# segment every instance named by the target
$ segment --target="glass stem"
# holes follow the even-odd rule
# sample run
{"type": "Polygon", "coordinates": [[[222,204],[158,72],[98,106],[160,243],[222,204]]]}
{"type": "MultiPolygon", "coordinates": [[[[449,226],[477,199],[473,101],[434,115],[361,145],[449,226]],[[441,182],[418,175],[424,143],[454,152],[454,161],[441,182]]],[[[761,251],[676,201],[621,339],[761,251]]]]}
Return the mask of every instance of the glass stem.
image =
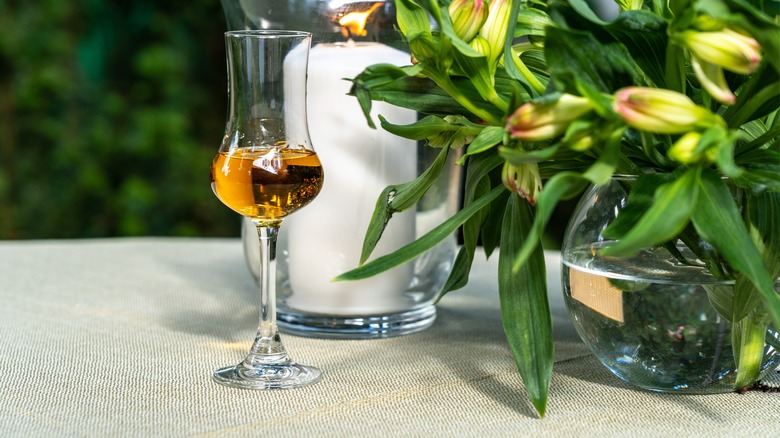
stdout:
{"type": "Polygon", "coordinates": [[[268,221],[255,221],[259,239],[260,263],[260,270],[258,278],[258,286],[260,293],[260,316],[257,334],[253,345],[243,364],[250,368],[275,364],[285,364],[290,362],[278,331],[276,320],[276,246],[279,227],[278,223],[269,226],[268,221]]]}

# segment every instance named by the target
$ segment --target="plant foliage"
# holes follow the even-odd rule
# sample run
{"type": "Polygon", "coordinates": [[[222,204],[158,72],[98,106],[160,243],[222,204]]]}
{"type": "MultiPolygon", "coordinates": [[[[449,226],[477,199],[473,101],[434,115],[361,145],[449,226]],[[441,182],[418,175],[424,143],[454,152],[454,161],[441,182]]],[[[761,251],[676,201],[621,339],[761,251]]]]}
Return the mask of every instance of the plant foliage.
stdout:
{"type": "MultiPolygon", "coordinates": [[[[487,255],[499,248],[498,285],[505,331],[528,395],[541,416],[545,411],[553,360],[553,352],[543,256],[539,239],[557,203],[578,196],[589,184],[603,184],[616,174],[637,176],[626,209],[604,233],[616,242],[603,248],[603,255],[622,256],[680,240],[704,261],[713,276],[736,281],[733,288],[712,288],[709,301],[734,325],[735,356],[739,358],[739,385],[748,385],[757,379],[767,325],[780,326],[780,299],[772,286],[780,271],[780,154],[778,104],[780,97],[780,29],[770,1],[726,0],[617,1],[620,12],[608,20],[595,13],[584,0],[557,1],[397,0],[397,23],[413,54],[410,66],[373,65],[353,80],[353,90],[368,116],[372,100],[381,100],[427,114],[419,123],[399,127],[384,119],[381,127],[404,137],[428,140],[431,147],[462,148],[467,175],[464,207],[458,214],[418,241],[346,273],[341,279],[364,278],[412,259],[461,224],[465,241],[442,295],[465,284],[480,240],[487,255]],[[747,209],[740,210],[734,200],[735,193],[746,200],[747,209]],[[487,19],[480,11],[487,6],[487,19]]],[[[417,181],[392,188],[377,202],[375,222],[366,235],[365,260],[392,214],[399,210],[396,199],[415,199],[435,175],[435,168],[417,181]]]]}

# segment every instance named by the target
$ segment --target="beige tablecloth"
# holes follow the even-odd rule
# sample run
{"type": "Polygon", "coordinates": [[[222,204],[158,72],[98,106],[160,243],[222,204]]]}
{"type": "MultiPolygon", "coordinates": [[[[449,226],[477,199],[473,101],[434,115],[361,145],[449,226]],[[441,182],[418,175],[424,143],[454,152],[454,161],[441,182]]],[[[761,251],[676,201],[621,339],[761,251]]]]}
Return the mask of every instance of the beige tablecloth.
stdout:
{"type": "MultiPolygon", "coordinates": [[[[588,352],[572,328],[557,288],[551,291],[556,358],[547,417],[538,420],[526,397],[502,330],[498,308],[495,259],[477,261],[469,286],[446,297],[439,306],[437,322],[424,332],[403,337],[366,341],[341,341],[285,336],[286,345],[295,359],[321,367],[326,375],[318,385],[289,391],[263,392],[226,388],[210,381],[211,370],[241,360],[254,334],[257,317],[256,294],[236,239],[137,238],[96,240],[0,242],[0,436],[318,436],[628,436],[780,436],[780,394],[762,393],[686,396],[651,393],[629,387],[606,370],[588,352]]],[[[551,285],[558,285],[556,253],[549,255],[551,285]]]]}

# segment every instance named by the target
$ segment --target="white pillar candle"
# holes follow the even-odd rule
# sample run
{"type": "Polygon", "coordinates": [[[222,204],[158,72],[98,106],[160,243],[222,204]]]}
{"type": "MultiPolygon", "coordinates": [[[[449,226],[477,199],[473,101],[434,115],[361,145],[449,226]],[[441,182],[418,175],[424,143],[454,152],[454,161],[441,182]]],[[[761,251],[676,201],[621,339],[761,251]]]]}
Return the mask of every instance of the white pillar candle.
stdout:
{"type": "MultiPolygon", "coordinates": [[[[395,312],[409,308],[411,301],[404,293],[412,281],[413,265],[409,263],[366,280],[333,282],[332,278],[358,266],[363,239],[378,196],[387,185],[410,181],[417,176],[417,157],[416,142],[398,137],[380,129],[370,129],[356,98],[347,94],[352,84],[343,78],[353,78],[370,65],[380,63],[403,65],[409,62],[409,54],[378,43],[318,44],[312,48],[309,59],[307,92],[308,120],[311,139],[323,165],[325,176],[323,189],[314,202],[285,219],[284,231],[288,245],[288,269],[292,296],[287,299],[287,306],[301,311],[339,315],[370,315],[395,312]]],[[[415,239],[415,212],[411,210],[394,215],[372,255],[372,259],[395,250],[415,239]]],[[[374,120],[379,113],[394,124],[409,124],[416,120],[416,112],[375,101],[372,112],[374,120]]]]}

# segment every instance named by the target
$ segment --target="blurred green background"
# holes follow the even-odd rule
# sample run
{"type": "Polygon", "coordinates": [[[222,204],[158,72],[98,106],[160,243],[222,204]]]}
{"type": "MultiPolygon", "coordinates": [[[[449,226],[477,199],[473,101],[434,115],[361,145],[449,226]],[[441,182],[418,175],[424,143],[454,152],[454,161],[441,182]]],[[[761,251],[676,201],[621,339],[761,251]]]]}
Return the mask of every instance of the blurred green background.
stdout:
{"type": "MultiPolygon", "coordinates": [[[[163,3],[150,0],[40,0],[34,1],[0,0],[0,239],[73,238],[128,236],[238,236],[240,219],[213,196],[208,179],[209,167],[223,135],[226,111],[226,73],[223,34],[227,26],[219,0],[171,0],[163,3]]],[[[547,247],[557,247],[573,203],[559,207],[548,228],[547,247]]]]}
{"type": "Polygon", "coordinates": [[[208,180],[209,166],[221,140],[225,122],[226,75],[222,34],[227,26],[218,0],[122,1],[86,0],[1,0],[0,5],[0,239],[61,238],[149,235],[198,236],[236,236],[239,231],[239,218],[213,197],[208,180]]]}

